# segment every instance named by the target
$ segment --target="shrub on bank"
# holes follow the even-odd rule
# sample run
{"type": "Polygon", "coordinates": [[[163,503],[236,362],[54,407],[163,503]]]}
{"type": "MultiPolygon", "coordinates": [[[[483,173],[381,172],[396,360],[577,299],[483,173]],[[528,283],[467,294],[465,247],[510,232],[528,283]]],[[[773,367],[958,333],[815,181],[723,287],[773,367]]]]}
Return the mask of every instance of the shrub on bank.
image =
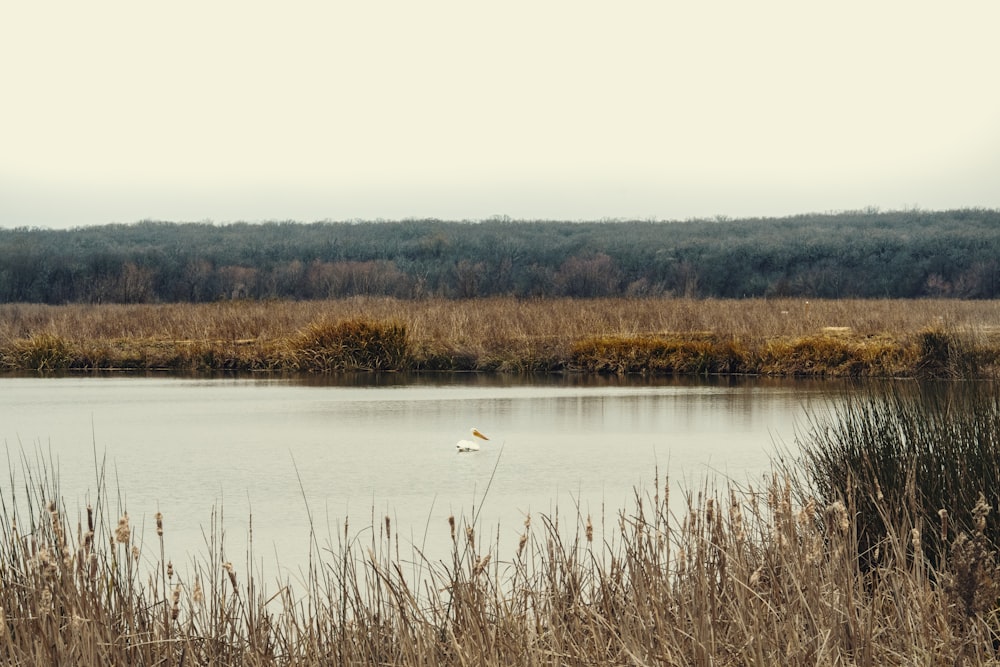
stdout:
{"type": "Polygon", "coordinates": [[[355,371],[392,371],[405,369],[409,359],[409,347],[406,326],[400,322],[368,320],[362,317],[338,322],[320,321],[310,324],[291,341],[286,352],[289,364],[294,370],[310,372],[355,371]]]}
{"type": "Polygon", "coordinates": [[[570,351],[571,366],[584,371],[623,374],[637,373],[690,375],[733,374],[748,372],[746,364],[746,350],[736,342],[718,340],[714,336],[693,334],[688,336],[667,337],[655,336],[603,336],[586,338],[572,344],[570,351]]]}
{"type": "Polygon", "coordinates": [[[66,369],[73,365],[74,355],[72,347],[66,339],[60,336],[49,333],[38,333],[25,338],[15,340],[2,356],[3,365],[9,368],[37,371],[41,372],[66,369]]]}

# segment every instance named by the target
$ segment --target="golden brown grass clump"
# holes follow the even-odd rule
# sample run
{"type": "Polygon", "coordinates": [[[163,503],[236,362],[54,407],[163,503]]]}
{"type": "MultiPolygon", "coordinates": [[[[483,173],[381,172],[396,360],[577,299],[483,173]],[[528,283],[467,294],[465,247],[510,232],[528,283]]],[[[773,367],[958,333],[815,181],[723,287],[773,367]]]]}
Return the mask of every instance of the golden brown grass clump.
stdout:
{"type": "Polygon", "coordinates": [[[224,302],[209,304],[116,305],[0,305],[0,368],[11,370],[116,369],[240,370],[261,371],[415,370],[568,371],[664,374],[744,373],[774,375],[992,377],[1000,357],[1000,302],[937,300],[904,301],[884,300],[802,301],[798,300],[572,299],[522,300],[503,298],[461,301],[437,299],[413,301],[361,298],[311,302],[224,302]],[[330,335],[347,337],[333,343],[330,335]],[[369,336],[379,331],[376,345],[369,336]]]}

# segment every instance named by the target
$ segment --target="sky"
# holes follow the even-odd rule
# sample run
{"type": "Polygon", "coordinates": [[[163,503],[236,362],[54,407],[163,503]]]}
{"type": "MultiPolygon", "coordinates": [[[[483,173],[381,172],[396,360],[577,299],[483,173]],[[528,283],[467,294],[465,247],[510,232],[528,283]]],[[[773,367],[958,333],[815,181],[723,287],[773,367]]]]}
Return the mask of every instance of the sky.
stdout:
{"type": "Polygon", "coordinates": [[[558,220],[736,218],[864,209],[1000,208],[1000,1],[735,1],[445,0],[340,2],[199,0],[3,2],[0,18],[0,227],[70,227],[141,220],[194,221],[481,219],[500,217],[558,220]]]}

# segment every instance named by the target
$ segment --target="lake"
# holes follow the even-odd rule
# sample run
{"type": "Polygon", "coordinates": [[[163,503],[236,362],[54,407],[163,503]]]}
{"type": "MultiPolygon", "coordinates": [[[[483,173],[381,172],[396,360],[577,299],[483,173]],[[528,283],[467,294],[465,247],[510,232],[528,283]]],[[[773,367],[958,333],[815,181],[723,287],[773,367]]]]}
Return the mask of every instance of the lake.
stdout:
{"type": "Polygon", "coordinates": [[[658,472],[661,489],[669,473],[672,489],[699,489],[706,479],[757,482],[779,446],[792,447],[797,427],[805,426],[807,411],[827,409],[842,387],[839,383],[766,379],[626,380],[575,375],[531,377],[451,374],[287,378],[263,377],[198,378],[134,376],[0,377],[0,435],[6,444],[12,474],[0,484],[5,499],[22,497],[25,469],[38,476],[38,458],[51,459],[58,468],[59,494],[73,521],[94,498],[102,460],[112,525],[117,519],[119,496],[147,550],[156,543],[154,514],[162,511],[167,558],[179,563],[209,555],[203,533],[211,527],[213,508],[223,513],[228,560],[245,563],[251,516],[255,561],[266,577],[297,571],[306,565],[312,524],[320,546],[337,544],[349,519],[349,534],[370,540],[373,523],[379,531],[387,515],[400,541],[418,546],[433,560],[446,557],[450,546],[448,516],[469,521],[478,512],[478,526],[500,540],[500,558],[509,560],[526,516],[558,515],[572,526],[580,515],[613,526],[636,492],[652,497],[658,472]],[[492,439],[479,452],[459,454],[454,444],[476,426],[492,439]]]}

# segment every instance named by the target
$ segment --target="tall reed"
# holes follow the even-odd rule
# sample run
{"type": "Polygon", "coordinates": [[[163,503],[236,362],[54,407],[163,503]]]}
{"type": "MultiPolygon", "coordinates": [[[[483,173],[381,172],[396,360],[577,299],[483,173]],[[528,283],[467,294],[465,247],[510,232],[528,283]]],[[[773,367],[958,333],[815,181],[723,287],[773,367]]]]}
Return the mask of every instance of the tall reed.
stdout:
{"type": "MultiPolygon", "coordinates": [[[[1000,506],[1000,387],[994,382],[891,383],[865,384],[847,390],[827,414],[815,413],[799,446],[804,470],[825,503],[850,500],[858,522],[861,545],[868,551],[885,538],[889,525],[898,525],[903,516],[912,518],[915,528],[926,531],[925,552],[932,562],[939,563],[948,539],[963,530],[971,531],[977,524],[973,511],[979,504],[980,493],[991,507],[1000,506]],[[940,530],[930,530],[940,523],[940,530]]],[[[991,520],[981,531],[991,543],[1000,545],[1000,525],[991,520]]]]}

